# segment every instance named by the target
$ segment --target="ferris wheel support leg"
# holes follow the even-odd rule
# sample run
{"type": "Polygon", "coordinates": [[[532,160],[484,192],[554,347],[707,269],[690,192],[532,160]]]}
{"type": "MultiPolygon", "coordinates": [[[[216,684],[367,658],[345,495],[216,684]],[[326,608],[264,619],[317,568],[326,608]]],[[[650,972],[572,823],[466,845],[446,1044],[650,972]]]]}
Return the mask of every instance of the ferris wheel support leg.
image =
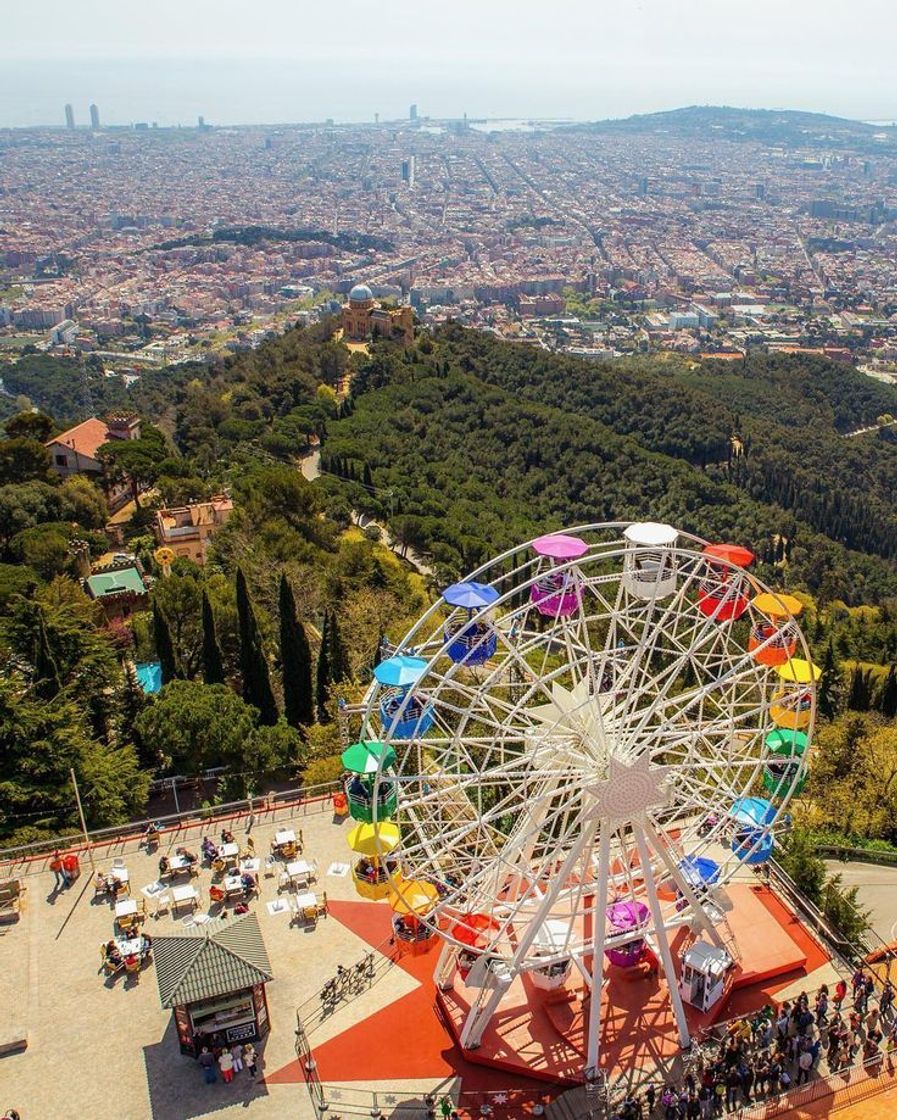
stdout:
{"type": "Polygon", "coordinates": [[[463,1049],[479,1045],[485,1027],[497,1008],[502,997],[518,974],[540,929],[550,913],[557,894],[568,880],[583,852],[593,841],[595,824],[590,827],[584,826],[581,835],[571,849],[553,880],[551,888],[546,892],[519,943],[512,958],[507,965],[507,977],[500,980],[484,1005],[480,1006],[479,998],[468,1014],[459,1041],[463,1049]]]}
{"type": "Polygon", "coordinates": [[[718,948],[725,948],[724,942],[714,924],[709,918],[706,912],[686,878],[672,860],[665,845],[647,821],[644,825],[645,833],[650,843],[662,860],[670,876],[676,883],[679,890],[690,904],[693,912],[700,922],[713,944],[718,948]]]}
{"type": "Polygon", "coordinates": [[[448,941],[444,939],[434,972],[434,983],[438,989],[445,991],[451,989],[450,966],[454,964],[454,948],[448,941]]]}
{"type": "Polygon", "coordinates": [[[651,860],[643,822],[633,823],[632,827],[636,838],[645,887],[652,916],[653,926],[659,949],[682,1048],[688,1047],[691,1042],[682,998],[679,991],[669,943],[655,884],[651,871],[651,860]]]}
{"type": "Polygon", "coordinates": [[[606,923],[605,910],[607,899],[610,857],[610,845],[611,833],[609,828],[603,828],[599,843],[599,862],[597,888],[594,899],[593,936],[591,974],[591,993],[588,1025],[586,1070],[597,1072],[600,1046],[601,1009],[604,963],[604,945],[606,937],[606,923]]]}

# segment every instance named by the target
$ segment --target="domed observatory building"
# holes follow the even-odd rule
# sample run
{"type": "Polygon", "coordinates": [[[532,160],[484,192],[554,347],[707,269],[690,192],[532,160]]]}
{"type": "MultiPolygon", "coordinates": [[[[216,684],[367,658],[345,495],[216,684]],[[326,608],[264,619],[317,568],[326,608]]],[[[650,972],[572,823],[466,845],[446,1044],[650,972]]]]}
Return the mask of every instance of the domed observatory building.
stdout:
{"type": "Polygon", "coordinates": [[[411,306],[402,306],[395,308],[384,308],[375,302],[371,289],[366,284],[357,284],[349,291],[347,304],[342,308],[342,319],[343,339],[349,342],[364,342],[376,336],[398,341],[407,346],[413,344],[413,312],[411,306]]]}

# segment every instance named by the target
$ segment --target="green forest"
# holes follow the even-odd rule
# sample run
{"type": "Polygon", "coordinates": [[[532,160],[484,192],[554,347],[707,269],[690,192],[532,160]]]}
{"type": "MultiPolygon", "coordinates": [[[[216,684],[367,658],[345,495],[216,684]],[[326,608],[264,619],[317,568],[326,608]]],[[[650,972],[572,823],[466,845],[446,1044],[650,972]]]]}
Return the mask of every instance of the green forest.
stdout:
{"type": "Polygon", "coordinates": [[[145,373],[130,389],[92,363],[30,354],[4,367],[0,455],[0,833],[3,843],[25,842],[75,827],[69,768],[75,768],[91,827],[140,816],[152,777],[224,767],[219,797],[240,797],[278,781],[326,781],[339,774],[336,704],[364,692],[383,636],[397,641],[443,586],[507,547],[553,528],[604,520],[659,519],[706,538],[747,544],[756,554],[758,577],[802,597],[806,631],[822,668],[820,765],[798,807],[799,835],[847,836],[886,846],[897,844],[894,805],[869,793],[872,776],[897,754],[897,447],[886,428],[854,438],[846,434],[897,412],[897,392],[842,365],[813,358],[757,354],[738,364],[660,356],[591,364],[450,325],[418,336],[413,349],[375,342],[369,355],[348,352],[329,319],[224,360],[145,373]],[[104,487],[79,477],[62,482],[51,470],[43,441],[66,425],[111,410],[132,410],[143,418],[141,439],[102,451],[108,480],[128,480],[139,499],[122,530],[153,582],[148,609],[111,625],[77,580],[72,542],[85,541],[94,559],[108,550],[104,487]],[[167,577],[157,568],[152,528],[156,509],[224,492],[234,499],[233,516],[215,538],[205,566],[178,559],[167,577]],[[165,687],[152,699],[142,695],[130,665],[159,659],[165,687]],[[308,483],[297,464],[320,441],[323,475],[308,483]],[[393,546],[352,523],[359,513],[387,526],[393,546]],[[408,548],[427,563],[426,577],[402,558],[408,548]]]}

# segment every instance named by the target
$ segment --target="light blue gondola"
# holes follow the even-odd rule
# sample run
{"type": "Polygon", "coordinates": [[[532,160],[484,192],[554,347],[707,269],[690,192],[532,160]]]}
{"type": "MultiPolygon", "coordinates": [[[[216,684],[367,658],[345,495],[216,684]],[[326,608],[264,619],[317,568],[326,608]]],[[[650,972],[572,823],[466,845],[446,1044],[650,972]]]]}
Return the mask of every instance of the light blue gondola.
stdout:
{"type": "Polygon", "coordinates": [[[432,725],[434,717],[432,707],[417,695],[408,696],[409,692],[426,672],[427,662],[422,659],[405,655],[397,655],[379,664],[374,670],[374,676],[378,683],[388,687],[380,698],[379,709],[383,731],[395,738],[405,739],[423,736],[432,725]]]}
{"type": "Polygon", "coordinates": [[[750,827],[746,827],[739,830],[733,838],[731,848],[740,861],[749,865],[762,864],[771,858],[774,846],[774,838],[769,832],[750,827]]]}

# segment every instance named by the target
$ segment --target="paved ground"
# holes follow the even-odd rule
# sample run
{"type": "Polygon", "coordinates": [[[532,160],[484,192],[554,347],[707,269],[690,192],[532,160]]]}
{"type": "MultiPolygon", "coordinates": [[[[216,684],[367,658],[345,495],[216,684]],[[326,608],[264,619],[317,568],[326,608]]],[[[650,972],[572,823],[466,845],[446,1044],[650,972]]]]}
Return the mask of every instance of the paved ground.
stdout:
{"type": "Polygon", "coordinates": [[[897,941],[897,868],[858,862],[845,863],[838,860],[826,860],[826,865],[828,872],[840,874],[846,887],[858,886],[858,901],[871,912],[871,924],[874,931],[885,942],[897,941]]]}
{"type": "MultiPolygon", "coordinates": [[[[53,875],[45,870],[27,875],[26,905],[20,923],[0,928],[0,1006],[4,1029],[19,1023],[28,1033],[28,1050],[0,1059],[0,1108],[17,1107],[25,1120],[51,1120],[72,1116],[103,1120],[179,1120],[211,1114],[222,1119],[247,1115],[258,1118],[312,1115],[305,1085],[253,1085],[244,1072],[230,1085],[205,1086],[194,1060],[180,1056],[169,1011],[161,1010],[152,963],[143,971],[138,984],[119,977],[107,981],[99,972],[99,946],[113,934],[112,910],[106,901],[94,901],[89,864],[79,880],[63,893],[53,891],[53,875]]],[[[350,965],[363,955],[368,946],[336,920],[322,921],[313,931],[290,925],[287,915],[270,916],[264,904],[277,897],[277,878],[261,878],[261,901],[255,905],[276,979],[268,986],[272,1030],[264,1051],[264,1069],[272,1073],[293,1060],[296,1009],[309,999],[308,1011],[318,1007],[317,993],[339,964],[350,965]]],[[[266,855],[273,832],[288,819],[305,833],[305,854],[318,860],[319,886],[332,899],[357,899],[351,879],[326,875],[331,862],[348,863],[351,856],[344,838],[351,824],[335,821],[328,809],[319,805],[292,818],[286,809],[278,810],[276,822],[264,813],[249,827],[246,818],[232,827],[238,842],[251,831],[258,852],[266,855]]],[[[322,1024],[312,1037],[315,1046],[413,988],[415,981],[399,969],[386,966],[373,986],[322,1024]]],[[[108,867],[113,856],[122,855],[130,872],[133,896],[140,898],[140,887],[156,879],[158,853],[150,857],[132,841],[96,858],[98,866],[108,867]]],[[[197,850],[204,830],[198,827],[165,836],[162,852],[184,843],[197,850]]],[[[175,931],[178,923],[168,915],[146,921],[149,934],[175,931]]],[[[207,910],[210,871],[204,868],[198,880],[207,910]]]]}

